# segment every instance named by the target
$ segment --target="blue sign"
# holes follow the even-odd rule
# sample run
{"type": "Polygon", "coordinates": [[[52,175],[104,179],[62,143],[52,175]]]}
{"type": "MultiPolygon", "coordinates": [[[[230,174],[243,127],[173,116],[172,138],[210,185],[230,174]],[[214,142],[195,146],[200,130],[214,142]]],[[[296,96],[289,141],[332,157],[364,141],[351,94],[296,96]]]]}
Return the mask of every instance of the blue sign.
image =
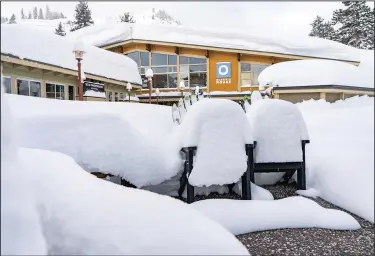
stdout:
{"type": "Polygon", "coordinates": [[[220,63],[216,63],[216,78],[231,78],[231,63],[229,62],[218,62],[220,63]]]}

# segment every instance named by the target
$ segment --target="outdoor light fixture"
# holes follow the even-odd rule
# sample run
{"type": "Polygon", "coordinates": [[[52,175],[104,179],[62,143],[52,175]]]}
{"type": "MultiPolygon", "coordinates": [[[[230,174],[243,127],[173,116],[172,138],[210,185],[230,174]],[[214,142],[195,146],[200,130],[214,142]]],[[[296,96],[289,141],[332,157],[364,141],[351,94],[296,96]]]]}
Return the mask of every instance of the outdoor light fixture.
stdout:
{"type": "Polygon", "coordinates": [[[157,103],[158,105],[158,101],[160,93],[159,88],[156,88],[155,93],[157,97],[157,103]]]}
{"type": "Polygon", "coordinates": [[[78,77],[79,95],[79,100],[82,101],[83,101],[83,88],[82,79],[81,74],[82,76],[81,67],[81,62],[83,58],[84,53],[85,53],[82,49],[83,47],[79,41],[75,46],[73,52],[78,63],[77,62],[78,70],[78,77]]]}
{"type": "Polygon", "coordinates": [[[152,83],[153,73],[152,69],[148,68],[145,74],[145,76],[146,76],[148,80],[149,94],[149,104],[151,104],[151,95],[152,83]]]}
{"type": "Polygon", "coordinates": [[[128,82],[126,87],[128,91],[129,99],[129,103],[130,101],[130,92],[132,89],[132,85],[128,82]]]}

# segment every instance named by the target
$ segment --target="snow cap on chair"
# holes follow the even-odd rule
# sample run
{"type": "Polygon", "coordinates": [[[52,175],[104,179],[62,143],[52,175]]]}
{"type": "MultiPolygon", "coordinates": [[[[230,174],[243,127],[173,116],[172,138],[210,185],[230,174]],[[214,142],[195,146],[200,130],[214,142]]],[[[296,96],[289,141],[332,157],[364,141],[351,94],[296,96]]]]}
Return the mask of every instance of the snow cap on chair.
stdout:
{"type": "Polygon", "coordinates": [[[301,140],[308,140],[309,137],[306,125],[301,112],[295,104],[283,100],[275,99],[264,99],[253,103],[247,112],[247,116],[253,130],[254,139],[257,143],[255,150],[255,162],[297,162],[302,161],[302,153],[301,140]]]}
{"type": "Polygon", "coordinates": [[[180,127],[181,137],[181,147],[197,146],[198,148],[192,172],[189,178],[189,182],[195,186],[204,186],[230,184],[238,181],[242,175],[246,171],[247,163],[247,159],[245,149],[245,144],[252,144],[253,141],[251,129],[244,112],[240,105],[232,101],[223,99],[205,99],[197,102],[190,107],[180,127]]]}

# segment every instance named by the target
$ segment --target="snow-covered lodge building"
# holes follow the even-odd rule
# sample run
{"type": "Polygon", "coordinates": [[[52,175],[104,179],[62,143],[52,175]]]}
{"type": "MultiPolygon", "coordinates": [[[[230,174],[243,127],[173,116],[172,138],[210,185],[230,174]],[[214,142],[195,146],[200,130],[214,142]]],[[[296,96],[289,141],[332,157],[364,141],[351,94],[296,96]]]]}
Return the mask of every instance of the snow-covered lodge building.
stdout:
{"type": "MultiPolygon", "coordinates": [[[[205,93],[213,97],[227,98],[237,100],[241,99],[252,90],[259,90],[258,77],[261,71],[273,64],[287,61],[313,59],[338,61],[358,66],[361,59],[358,49],[324,39],[308,37],[304,38],[274,38],[265,35],[251,34],[251,31],[244,33],[224,32],[179,26],[129,23],[118,23],[110,25],[97,25],[79,30],[69,35],[74,39],[84,40],[98,47],[120,54],[125,54],[134,60],[137,64],[144,83],[144,88],[136,93],[141,101],[148,101],[148,90],[146,86],[145,70],[151,66],[154,73],[153,82],[153,88],[159,88],[159,97],[153,93],[152,100],[175,102],[179,97],[178,88],[179,82],[184,81],[185,87],[190,88],[201,87],[205,93]]],[[[285,88],[275,88],[275,97],[295,102],[311,99],[318,99],[322,98],[332,101],[345,98],[349,95],[374,94],[374,88],[357,86],[326,85],[322,86],[313,84],[294,87],[289,90],[282,90],[285,88]]]]}
{"type": "MultiPolygon", "coordinates": [[[[16,24],[17,25],[1,25],[1,59],[3,84],[7,93],[11,93],[30,96],[69,100],[76,100],[78,96],[78,81],[77,62],[73,52],[76,42],[47,32],[16,24]]],[[[109,100],[109,96],[119,99],[128,99],[129,92],[132,100],[136,100],[135,91],[141,89],[142,82],[136,64],[129,58],[89,45],[85,45],[82,67],[84,79],[84,100],[99,101],[109,100]],[[130,92],[126,89],[128,83],[133,84],[130,92]]]]}

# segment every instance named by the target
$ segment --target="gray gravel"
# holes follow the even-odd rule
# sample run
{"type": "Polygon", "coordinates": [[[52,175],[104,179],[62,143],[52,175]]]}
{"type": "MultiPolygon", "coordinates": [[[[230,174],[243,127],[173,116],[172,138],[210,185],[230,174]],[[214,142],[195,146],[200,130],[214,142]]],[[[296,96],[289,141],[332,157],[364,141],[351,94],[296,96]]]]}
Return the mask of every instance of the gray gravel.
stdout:
{"type": "MultiPolygon", "coordinates": [[[[340,231],[325,229],[314,228],[292,229],[281,229],[250,233],[236,236],[248,249],[252,255],[320,255],[340,256],[347,255],[375,255],[374,250],[374,225],[371,223],[355,215],[348,212],[359,222],[362,228],[354,231],[340,231]]],[[[288,185],[284,185],[262,186],[273,194],[275,199],[279,199],[291,196],[295,196],[295,183],[288,185]]],[[[203,196],[197,196],[194,200],[199,200],[211,198],[222,198],[241,199],[238,195],[234,194],[224,195],[212,194],[207,197],[203,196]]],[[[317,199],[312,199],[324,207],[346,211],[319,198],[317,199]]]]}

